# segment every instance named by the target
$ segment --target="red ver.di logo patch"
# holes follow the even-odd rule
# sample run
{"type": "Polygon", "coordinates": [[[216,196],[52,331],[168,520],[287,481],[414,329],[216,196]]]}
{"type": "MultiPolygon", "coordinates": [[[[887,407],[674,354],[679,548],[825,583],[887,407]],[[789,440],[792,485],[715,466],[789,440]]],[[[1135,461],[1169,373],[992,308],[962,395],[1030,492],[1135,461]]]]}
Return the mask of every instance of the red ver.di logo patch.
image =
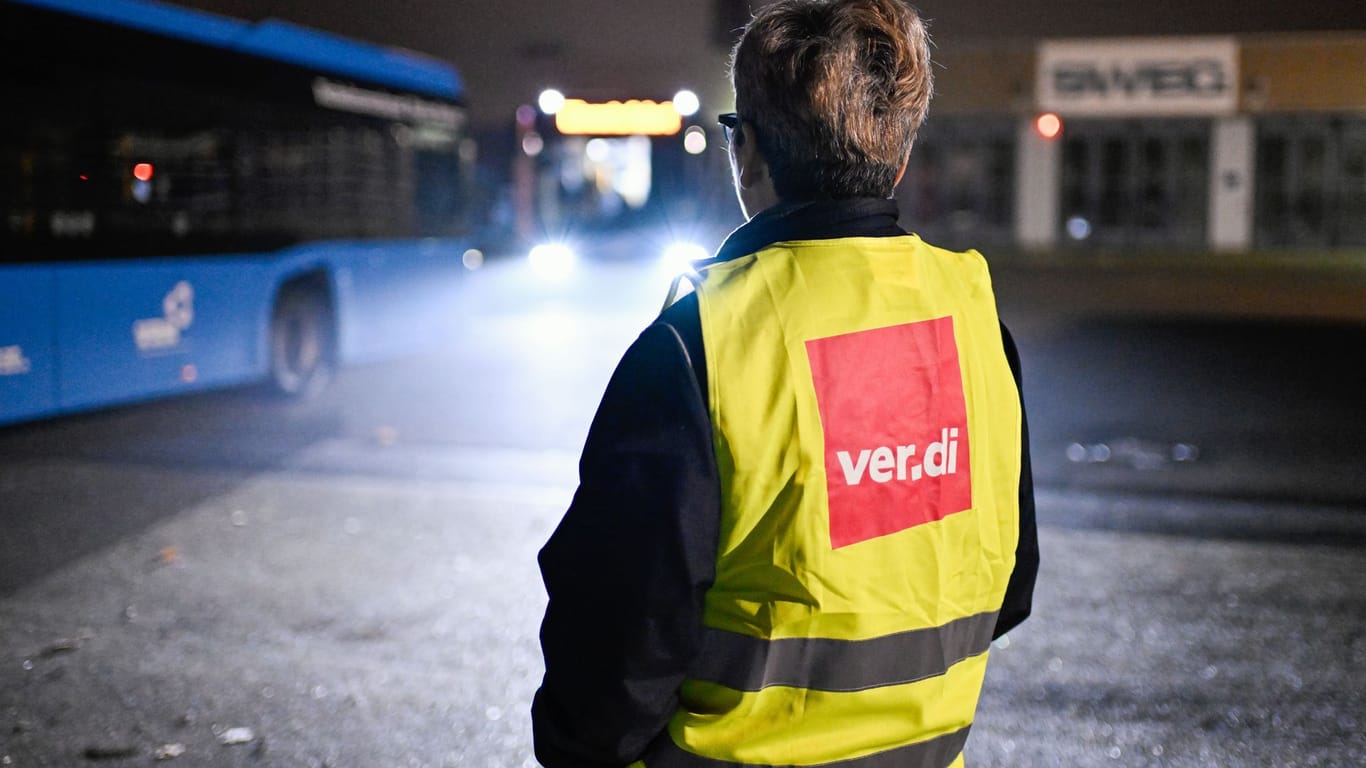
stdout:
{"type": "Polygon", "coordinates": [[[952,317],[941,318],[811,340],[806,345],[824,434],[831,547],[838,548],[938,520],[972,506],[966,409],[952,317]]]}

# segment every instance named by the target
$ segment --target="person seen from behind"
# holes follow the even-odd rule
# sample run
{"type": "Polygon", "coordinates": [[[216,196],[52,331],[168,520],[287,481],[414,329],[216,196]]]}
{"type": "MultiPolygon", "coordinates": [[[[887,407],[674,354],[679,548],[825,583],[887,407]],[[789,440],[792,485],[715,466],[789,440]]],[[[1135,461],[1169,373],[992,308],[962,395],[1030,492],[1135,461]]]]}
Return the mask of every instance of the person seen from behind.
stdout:
{"type": "Polygon", "coordinates": [[[703,263],[696,290],[668,306],[625,353],[606,389],[584,447],[575,499],[538,557],[549,600],[540,634],[546,674],[531,706],[536,756],[546,768],[776,766],[959,767],[983,684],[990,644],[1029,616],[1038,561],[1033,494],[1018,353],[998,315],[987,266],[980,253],[941,250],[900,229],[894,195],[928,106],[933,85],[927,33],[916,11],[898,0],[779,0],[759,9],[732,53],[736,112],[722,116],[736,191],[747,220],[703,263]]]}

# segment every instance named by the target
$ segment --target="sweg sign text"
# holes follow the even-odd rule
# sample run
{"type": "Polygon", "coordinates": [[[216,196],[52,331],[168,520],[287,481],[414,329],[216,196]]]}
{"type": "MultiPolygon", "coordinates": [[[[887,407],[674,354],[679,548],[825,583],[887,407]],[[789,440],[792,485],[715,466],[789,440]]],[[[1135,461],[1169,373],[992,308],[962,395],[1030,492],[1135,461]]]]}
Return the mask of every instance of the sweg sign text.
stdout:
{"type": "Polygon", "coordinates": [[[1207,59],[1191,61],[1162,61],[1140,62],[1132,66],[1112,66],[1107,69],[1089,62],[1063,62],[1053,70],[1055,92],[1061,96],[1076,98],[1090,94],[1108,95],[1112,93],[1121,93],[1127,96],[1146,93],[1156,96],[1183,94],[1198,96],[1221,96],[1232,86],[1222,62],[1207,59]]]}
{"type": "Polygon", "coordinates": [[[1239,50],[1233,38],[1129,38],[1111,41],[1045,41],[1039,45],[1036,83],[1039,108],[1057,111],[1065,118],[1072,116],[1152,117],[1162,115],[1205,115],[1232,114],[1237,109],[1239,50]]]}

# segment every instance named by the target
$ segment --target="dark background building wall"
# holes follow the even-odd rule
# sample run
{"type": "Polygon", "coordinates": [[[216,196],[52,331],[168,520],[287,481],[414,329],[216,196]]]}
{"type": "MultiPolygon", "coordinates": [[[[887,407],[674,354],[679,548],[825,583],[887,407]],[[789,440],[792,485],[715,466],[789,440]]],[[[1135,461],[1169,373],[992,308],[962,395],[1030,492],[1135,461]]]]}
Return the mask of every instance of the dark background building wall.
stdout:
{"type": "MultiPolygon", "coordinates": [[[[754,5],[743,0],[692,1],[656,0],[616,3],[587,0],[505,0],[495,3],[448,0],[180,0],[177,4],[251,20],[275,17],[361,39],[404,47],[451,61],[460,68],[467,82],[475,125],[505,123],[518,104],[532,101],[541,88],[551,85],[584,98],[669,98],[678,87],[689,87],[701,94],[704,112],[723,111],[731,105],[724,71],[729,40],[724,33],[754,5]]],[[[946,60],[958,46],[1005,45],[1047,37],[1081,37],[1123,35],[1180,35],[1339,30],[1366,31],[1366,3],[1361,0],[1319,0],[1296,3],[1267,0],[1048,0],[1028,4],[1013,0],[924,0],[915,4],[929,22],[936,43],[946,60]]]]}

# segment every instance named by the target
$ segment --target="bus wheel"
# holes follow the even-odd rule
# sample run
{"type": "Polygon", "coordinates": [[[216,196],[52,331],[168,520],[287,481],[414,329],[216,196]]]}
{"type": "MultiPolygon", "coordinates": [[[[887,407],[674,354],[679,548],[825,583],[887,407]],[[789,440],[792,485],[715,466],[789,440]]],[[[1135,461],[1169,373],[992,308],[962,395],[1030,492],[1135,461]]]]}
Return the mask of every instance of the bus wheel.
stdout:
{"type": "Polygon", "coordinates": [[[277,300],[272,316],[270,336],[270,367],[271,383],[277,392],[290,397],[305,398],[312,397],[326,388],[336,370],[335,325],[330,303],[322,291],[295,288],[282,291],[277,300]]]}

